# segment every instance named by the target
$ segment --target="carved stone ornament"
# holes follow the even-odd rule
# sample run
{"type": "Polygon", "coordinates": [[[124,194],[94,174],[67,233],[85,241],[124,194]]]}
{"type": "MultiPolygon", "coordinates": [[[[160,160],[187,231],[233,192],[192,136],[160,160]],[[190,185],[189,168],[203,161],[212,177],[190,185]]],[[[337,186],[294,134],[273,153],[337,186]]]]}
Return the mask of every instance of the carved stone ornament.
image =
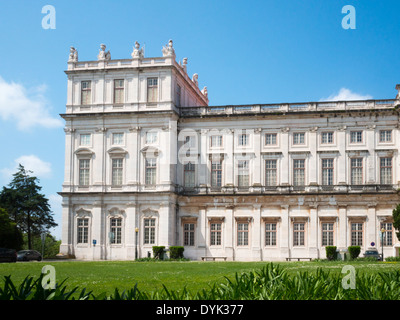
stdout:
{"type": "Polygon", "coordinates": [[[197,73],[193,74],[192,79],[192,80],[197,87],[198,85],[198,75],[197,73]]]}
{"type": "Polygon", "coordinates": [[[133,51],[131,55],[133,59],[140,59],[144,58],[144,52],[143,48],[140,48],[140,45],[136,40],[135,45],[133,51]]]}
{"type": "Polygon", "coordinates": [[[207,86],[205,86],[202,91],[201,91],[203,95],[207,98],[208,96],[207,86]]]}
{"type": "Polygon", "coordinates": [[[396,100],[400,100],[400,84],[397,84],[396,87],[395,87],[398,92],[396,96],[396,100]]]}
{"type": "Polygon", "coordinates": [[[171,40],[169,40],[168,44],[162,48],[162,52],[164,57],[173,56],[175,56],[175,52],[173,46],[173,41],[171,40]]]}
{"type": "Polygon", "coordinates": [[[186,71],[187,73],[187,64],[188,58],[184,57],[186,58],[183,58],[182,63],[180,61],[179,64],[185,73],[186,71]]]}
{"type": "Polygon", "coordinates": [[[107,60],[105,61],[111,60],[111,56],[110,51],[105,52],[106,46],[105,44],[101,44],[98,56],[98,60],[101,61],[107,60]]]}
{"type": "Polygon", "coordinates": [[[68,62],[78,62],[78,53],[76,49],[72,46],[71,45],[70,50],[68,62]]]}

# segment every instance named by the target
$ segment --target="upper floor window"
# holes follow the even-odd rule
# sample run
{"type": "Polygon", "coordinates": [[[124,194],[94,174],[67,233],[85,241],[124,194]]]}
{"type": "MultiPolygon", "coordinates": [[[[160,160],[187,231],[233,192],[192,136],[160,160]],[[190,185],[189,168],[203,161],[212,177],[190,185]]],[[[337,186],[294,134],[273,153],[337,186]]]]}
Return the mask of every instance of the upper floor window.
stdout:
{"type": "Polygon", "coordinates": [[[333,132],[322,132],[321,137],[321,143],[324,144],[332,144],[333,142],[333,132]]]}
{"type": "Polygon", "coordinates": [[[322,159],[322,185],[333,185],[333,181],[334,163],[333,159],[322,159]]]}
{"type": "Polygon", "coordinates": [[[266,186],[276,186],[277,184],[277,161],[276,159],[273,159],[269,160],[265,160],[265,182],[266,186]]]}
{"type": "Polygon", "coordinates": [[[157,102],[158,100],[158,78],[148,78],[147,81],[147,102],[157,102]]]}
{"type": "Polygon", "coordinates": [[[82,186],[89,186],[90,168],[90,159],[80,159],[79,162],[79,185],[82,186]]]}
{"type": "Polygon", "coordinates": [[[361,158],[352,158],[351,161],[351,184],[354,185],[360,185],[362,184],[363,176],[363,172],[362,174],[363,168],[363,159],[361,158]]]}
{"type": "Polygon", "coordinates": [[[293,164],[293,185],[296,186],[304,186],[305,184],[305,160],[303,159],[294,159],[293,164]]]}
{"type": "Polygon", "coordinates": [[[238,145],[241,146],[247,146],[249,143],[249,134],[239,134],[238,139],[238,145]]]}
{"type": "Polygon", "coordinates": [[[184,165],[184,186],[187,187],[191,188],[195,187],[195,164],[188,162],[188,163],[184,165]]]}
{"type": "Polygon", "coordinates": [[[211,186],[214,187],[221,187],[222,185],[222,160],[213,160],[211,163],[211,186]]]}
{"type": "Polygon", "coordinates": [[[392,184],[392,158],[390,157],[383,157],[381,158],[380,159],[380,183],[383,184],[392,184]]]}
{"type": "Polygon", "coordinates": [[[83,146],[90,146],[91,144],[91,134],[80,134],[80,145],[83,146]]]}
{"type": "Polygon", "coordinates": [[[239,160],[238,163],[238,186],[241,187],[248,187],[249,185],[249,161],[245,160],[239,160]]]}
{"type": "Polygon", "coordinates": [[[223,143],[223,136],[221,135],[214,135],[210,137],[210,146],[213,147],[222,147],[223,143]]]}
{"type": "Polygon", "coordinates": [[[275,133],[268,133],[266,134],[265,135],[265,145],[276,145],[277,143],[277,134],[275,133]]]}
{"type": "Polygon", "coordinates": [[[155,131],[149,131],[147,132],[146,133],[146,144],[152,144],[157,143],[157,132],[155,131]]]}
{"type": "Polygon", "coordinates": [[[293,144],[296,145],[301,145],[305,144],[305,133],[303,132],[299,133],[294,133],[293,136],[293,144]]]}
{"type": "Polygon", "coordinates": [[[158,159],[154,158],[146,158],[145,161],[145,184],[148,185],[155,185],[156,183],[156,172],[157,168],[156,161],[158,159]]]}
{"type": "Polygon", "coordinates": [[[124,103],[124,80],[114,80],[114,103],[116,104],[120,104],[124,103]]]}
{"type": "Polygon", "coordinates": [[[112,144],[115,145],[122,145],[124,142],[124,133],[113,133],[112,136],[112,144]]]}
{"type": "Polygon", "coordinates": [[[350,132],[350,143],[361,143],[363,142],[362,131],[354,131],[350,132]]]}
{"type": "Polygon", "coordinates": [[[86,105],[91,104],[91,81],[82,81],[81,84],[81,103],[82,105],[86,105]]]}
{"type": "Polygon", "coordinates": [[[115,158],[113,159],[112,160],[112,185],[115,186],[120,186],[122,185],[123,175],[123,159],[121,158],[115,158]]]}
{"type": "Polygon", "coordinates": [[[379,142],[392,142],[392,130],[380,130],[379,135],[379,142]]]}
{"type": "Polygon", "coordinates": [[[175,105],[178,107],[182,106],[181,105],[181,85],[180,87],[177,83],[176,87],[175,96],[175,105]]]}

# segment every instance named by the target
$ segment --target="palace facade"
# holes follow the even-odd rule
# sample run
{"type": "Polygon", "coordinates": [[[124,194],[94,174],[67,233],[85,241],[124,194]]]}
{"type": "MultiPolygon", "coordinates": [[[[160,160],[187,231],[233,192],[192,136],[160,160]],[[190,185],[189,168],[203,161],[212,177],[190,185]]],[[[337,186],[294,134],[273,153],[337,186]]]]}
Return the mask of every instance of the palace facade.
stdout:
{"type": "Polygon", "coordinates": [[[110,52],[102,44],[96,60],[79,62],[76,49],[72,47],[66,72],[68,79],[66,112],[61,115],[65,122],[65,176],[62,188],[63,205],[61,253],[81,259],[131,260],[152,255],[152,246],[184,246],[184,257],[196,260],[211,257],[242,261],[281,260],[288,258],[325,258],[325,246],[336,246],[341,256],[350,245],[361,245],[361,254],[371,246],[386,256],[397,256],[399,245],[392,222],[392,210],[399,202],[400,171],[398,149],[400,141],[398,99],[355,101],[339,101],[250,105],[209,106],[207,86],[200,90],[197,73],[190,77],[187,72],[187,57],[177,62],[173,44],[171,40],[162,50],[162,57],[147,58],[137,41],[129,59],[112,60],[110,52]]]}

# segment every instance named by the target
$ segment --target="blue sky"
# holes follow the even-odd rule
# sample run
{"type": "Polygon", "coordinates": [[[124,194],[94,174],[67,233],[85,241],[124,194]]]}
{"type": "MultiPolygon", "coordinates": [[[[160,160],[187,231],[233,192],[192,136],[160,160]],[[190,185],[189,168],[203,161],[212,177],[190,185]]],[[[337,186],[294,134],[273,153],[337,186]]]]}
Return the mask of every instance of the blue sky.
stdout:
{"type": "Polygon", "coordinates": [[[59,192],[63,183],[64,161],[64,122],[58,115],[65,112],[67,78],[65,74],[70,45],[78,49],[80,61],[95,60],[101,43],[105,43],[113,59],[129,59],[135,40],[146,47],[145,57],[162,56],[161,49],[172,38],[178,61],[188,56],[188,74],[199,73],[199,87],[207,86],[211,105],[318,101],[328,99],[355,99],[360,98],[391,99],[396,96],[395,85],[400,82],[400,40],[399,1],[353,0],[344,1],[340,0],[323,1],[319,0],[209,1],[94,1],[19,0],[0,2],[0,145],[0,186],[8,185],[19,161],[39,178],[43,193],[49,198],[57,222],[60,226],[52,231],[57,238],[61,238],[61,211],[59,192]],[[56,9],[56,29],[42,29],[42,8],[50,4],[56,9]],[[342,28],[342,9],[346,4],[355,7],[356,29],[342,28]]]}

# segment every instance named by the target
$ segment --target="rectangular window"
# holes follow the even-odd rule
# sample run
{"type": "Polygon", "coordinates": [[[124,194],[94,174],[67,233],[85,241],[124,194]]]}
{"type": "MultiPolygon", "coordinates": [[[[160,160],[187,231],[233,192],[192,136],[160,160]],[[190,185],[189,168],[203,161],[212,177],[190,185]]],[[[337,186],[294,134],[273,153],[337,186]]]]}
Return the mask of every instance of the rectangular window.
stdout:
{"type": "Polygon", "coordinates": [[[113,133],[112,136],[112,144],[115,145],[123,145],[124,143],[124,133],[113,133]]]}
{"type": "Polygon", "coordinates": [[[90,159],[80,159],[79,162],[79,185],[82,186],[89,186],[90,167],[90,159]]]}
{"type": "Polygon", "coordinates": [[[363,223],[352,223],[351,226],[351,245],[354,246],[362,246],[363,242],[363,223]]]}
{"type": "Polygon", "coordinates": [[[181,105],[181,86],[177,85],[176,84],[176,88],[175,105],[178,107],[182,106],[181,105]]]}
{"type": "Polygon", "coordinates": [[[350,143],[361,143],[363,142],[362,135],[362,131],[353,131],[351,132],[350,133],[350,143]]]}
{"type": "Polygon", "coordinates": [[[265,223],[265,246],[276,246],[277,232],[277,224],[275,223],[265,223]]]}
{"type": "Polygon", "coordinates": [[[80,134],[80,145],[83,146],[90,146],[91,144],[91,134],[80,134]]]}
{"type": "Polygon", "coordinates": [[[361,158],[352,158],[351,161],[351,184],[354,185],[360,185],[362,184],[363,176],[363,172],[362,174],[363,168],[363,159],[361,158]]]}
{"type": "Polygon", "coordinates": [[[158,78],[148,78],[147,81],[147,102],[157,102],[158,100],[158,78]]]}
{"type": "MultiPolygon", "coordinates": [[[[383,245],[386,246],[392,246],[393,244],[393,223],[381,223],[381,230],[384,229],[383,238],[383,245]]],[[[382,238],[382,235],[381,236],[382,238]]]]}
{"type": "Polygon", "coordinates": [[[222,223],[211,223],[210,226],[210,245],[214,246],[221,245],[222,233],[222,223]]]}
{"type": "Polygon", "coordinates": [[[191,188],[195,187],[195,164],[188,162],[188,163],[184,165],[184,186],[187,187],[191,188]]]}
{"type": "Polygon", "coordinates": [[[77,243],[83,243],[87,244],[88,243],[89,225],[89,219],[87,218],[78,218],[77,221],[77,243]]]}
{"type": "Polygon", "coordinates": [[[221,187],[222,185],[222,160],[213,160],[211,163],[211,186],[214,187],[221,187]]]}
{"type": "Polygon", "coordinates": [[[112,159],[112,185],[115,186],[120,186],[122,185],[123,169],[123,159],[121,158],[115,158],[117,159],[112,159]]]}
{"type": "Polygon", "coordinates": [[[241,187],[248,187],[249,185],[249,162],[246,160],[239,160],[238,163],[238,186],[241,187]]]}
{"type": "Polygon", "coordinates": [[[113,235],[111,239],[111,244],[121,244],[122,242],[122,219],[120,218],[112,218],[110,221],[110,232],[114,234],[113,235]]]}
{"type": "Polygon", "coordinates": [[[305,223],[294,223],[293,226],[293,246],[304,246],[305,244],[305,223]]]}
{"type": "Polygon", "coordinates": [[[380,159],[380,183],[383,184],[392,184],[392,158],[390,157],[383,157],[381,158],[380,159]]]}
{"type": "Polygon", "coordinates": [[[157,136],[158,136],[156,131],[150,131],[146,132],[146,144],[153,144],[157,143],[157,136]]]}
{"type": "Polygon", "coordinates": [[[305,160],[303,159],[294,159],[293,162],[293,185],[296,186],[304,186],[305,184],[305,160]]]}
{"type": "Polygon", "coordinates": [[[210,137],[210,146],[213,147],[222,147],[223,139],[222,135],[214,135],[210,137]]]}
{"type": "Polygon", "coordinates": [[[156,222],[154,218],[147,218],[145,219],[144,220],[144,244],[155,244],[155,222],[156,222]]]}
{"type": "Polygon", "coordinates": [[[379,135],[379,142],[392,142],[392,130],[380,130],[379,135]]]}
{"type": "Polygon", "coordinates": [[[305,133],[303,132],[301,133],[294,133],[293,136],[293,144],[296,145],[301,145],[305,144],[305,133]]]}
{"type": "Polygon", "coordinates": [[[193,223],[185,223],[184,226],[184,246],[194,246],[195,244],[195,224],[193,223]]]}
{"type": "Polygon", "coordinates": [[[157,167],[156,164],[156,158],[146,158],[145,161],[145,184],[148,185],[155,185],[156,183],[156,171],[157,167]]]}
{"type": "Polygon", "coordinates": [[[124,80],[114,80],[114,103],[117,104],[123,104],[124,102],[124,80]]]}
{"type": "Polygon", "coordinates": [[[267,186],[276,186],[277,184],[277,160],[266,160],[265,163],[266,185],[267,186]]]}
{"type": "Polygon", "coordinates": [[[240,246],[246,246],[248,245],[249,237],[249,223],[238,223],[237,238],[237,245],[240,246]]]}
{"type": "Polygon", "coordinates": [[[322,132],[321,137],[321,143],[324,144],[332,144],[333,142],[333,132],[322,132]]]}
{"type": "Polygon", "coordinates": [[[238,139],[238,145],[241,146],[247,146],[249,143],[249,134],[239,134],[238,139]]]}
{"type": "Polygon", "coordinates": [[[268,133],[266,134],[265,135],[265,145],[276,145],[277,143],[277,134],[275,133],[268,133]]]}
{"type": "Polygon", "coordinates": [[[184,142],[187,148],[194,148],[196,145],[196,136],[185,136],[184,142]]]}
{"type": "Polygon", "coordinates": [[[333,185],[333,174],[334,170],[333,165],[334,162],[333,159],[322,159],[322,184],[325,185],[333,185]]]}
{"type": "Polygon", "coordinates": [[[87,105],[91,104],[91,81],[82,81],[81,84],[81,104],[83,105],[87,105]]]}
{"type": "Polygon", "coordinates": [[[322,223],[322,246],[333,246],[334,244],[333,239],[334,239],[333,235],[334,227],[334,223],[322,223]]]}

